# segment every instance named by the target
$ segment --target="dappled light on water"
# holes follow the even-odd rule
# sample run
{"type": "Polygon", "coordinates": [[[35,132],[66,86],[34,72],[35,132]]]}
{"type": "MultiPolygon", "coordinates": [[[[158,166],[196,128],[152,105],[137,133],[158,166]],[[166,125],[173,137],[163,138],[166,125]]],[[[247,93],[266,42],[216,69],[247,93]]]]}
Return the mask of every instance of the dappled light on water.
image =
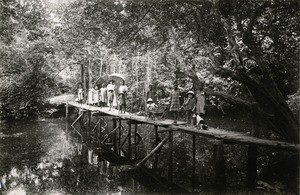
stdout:
{"type": "Polygon", "coordinates": [[[55,121],[43,120],[37,122],[27,123],[22,123],[14,125],[4,125],[0,132],[7,136],[1,138],[0,146],[3,152],[0,156],[0,164],[1,168],[0,172],[1,186],[0,192],[7,194],[31,194],[35,193],[42,194],[55,194],[78,193],[82,194],[99,193],[103,194],[120,193],[124,191],[131,191],[131,189],[121,186],[122,181],[120,179],[120,172],[118,168],[105,161],[100,161],[100,158],[94,153],[92,149],[88,148],[76,141],[76,139],[66,135],[64,129],[64,120],[56,119],[55,121]],[[15,137],[14,134],[18,134],[23,133],[22,136],[15,137]],[[15,131],[23,131],[21,132],[13,132],[15,131]]]}

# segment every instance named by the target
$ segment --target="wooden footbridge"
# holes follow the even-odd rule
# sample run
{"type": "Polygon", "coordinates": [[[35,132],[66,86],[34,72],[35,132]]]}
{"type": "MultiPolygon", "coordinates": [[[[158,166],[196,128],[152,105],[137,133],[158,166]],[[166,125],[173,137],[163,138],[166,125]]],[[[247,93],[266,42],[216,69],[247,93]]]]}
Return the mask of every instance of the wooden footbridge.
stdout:
{"type": "Polygon", "coordinates": [[[285,142],[262,139],[249,135],[241,133],[212,128],[208,130],[201,130],[197,128],[186,126],[184,122],[180,122],[175,126],[172,120],[151,120],[144,116],[138,116],[130,113],[120,114],[118,110],[109,111],[107,107],[102,108],[74,102],[66,102],[66,116],[68,121],[69,115],[69,108],[72,107],[79,109],[78,116],[71,125],[73,129],[80,137],[85,144],[90,140],[97,146],[110,153],[114,163],[127,164],[132,169],[144,169],[145,172],[149,171],[145,165],[150,158],[154,156],[154,162],[151,170],[156,170],[158,165],[160,151],[164,145],[168,144],[168,176],[167,180],[172,188],[173,174],[173,155],[174,151],[173,144],[173,132],[178,131],[192,135],[192,162],[191,185],[192,191],[196,188],[195,184],[196,172],[196,137],[205,137],[220,140],[214,142],[214,148],[212,153],[214,161],[215,186],[223,190],[226,186],[224,148],[224,144],[244,144],[248,145],[247,180],[247,187],[252,188],[256,185],[257,175],[257,146],[275,148],[281,150],[300,152],[300,145],[285,142]],[[155,147],[147,154],[143,158],[139,158],[137,154],[137,148],[143,139],[139,132],[144,131],[143,124],[152,125],[155,136],[155,147]],[[108,120],[112,120],[112,127],[108,124],[108,120]],[[84,117],[86,120],[83,122],[84,117]]]}

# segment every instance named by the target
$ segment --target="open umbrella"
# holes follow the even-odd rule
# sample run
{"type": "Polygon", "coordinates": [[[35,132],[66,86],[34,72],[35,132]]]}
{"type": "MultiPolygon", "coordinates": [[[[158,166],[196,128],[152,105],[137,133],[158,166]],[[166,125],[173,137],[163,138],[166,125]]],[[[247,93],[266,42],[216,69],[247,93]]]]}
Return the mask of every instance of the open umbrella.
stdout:
{"type": "Polygon", "coordinates": [[[121,74],[117,73],[113,73],[115,74],[110,74],[109,77],[109,79],[111,79],[118,83],[123,82],[121,81],[125,81],[125,76],[121,74]]]}

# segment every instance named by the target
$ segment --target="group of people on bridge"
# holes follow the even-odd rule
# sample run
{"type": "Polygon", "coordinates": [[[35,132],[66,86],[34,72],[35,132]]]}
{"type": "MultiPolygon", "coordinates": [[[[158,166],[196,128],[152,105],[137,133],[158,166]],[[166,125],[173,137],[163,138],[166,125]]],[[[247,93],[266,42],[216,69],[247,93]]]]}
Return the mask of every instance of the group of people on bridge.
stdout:
{"type": "MultiPolygon", "coordinates": [[[[122,81],[122,82],[118,90],[115,84],[114,80],[110,80],[108,85],[106,86],[105,86],[104,82],[99,90],[98,84],[88,90],[86,102],[88,105],[92,105],[101,107],[105,107],[108,106],[110,110],[115,107],[119,108],[120,113],[125,113],[126,109],[126,96],[128,89],[129,88],[125,85],[125,81],[122,81]]],[[[78,92],[77,94],[78,96],[77,101],[81,103],[83,103],[84,97],[84,91],[81,84],[79,84],[78,92]]]]}
{"type": "Polygon", "coordinates": [[[170,112],[174,112],[174,123],[176,124],[177,122],[178,114],[180,110],[184,110],[185,112],[186,124],[190,126],[197,126],[204,130],[207,130],[207,126],[203,118],[205,114],[205,94],[203,91],[197,90],[195,94],[195,92],[191,90],[186,93],[186,97],[184,103],[180,106],[179,94],[177,85],[174,85],[174,90],[171,95],[170,112]]]}
{"type": "MultiPolygon", "coordinates": [[[[196,93],[193,91],[187,91],[186,96],[184,103],[181,105],[179,100],[180,96],[177,85],[175,85],[174,90],[171,95],[170,103],[168,109],[169,112],[173,113],[174,117],[174,124],[177,124],[178,116],[180,111],[184,110],[185,112],[186,124],[190,126],[196,126],[200,127],[205,130],[208,128],[203,118],[205,114],[205,95],[203,91],[197,90],[196,93]]],[[[100,88],[96,85],[88,90],[86,101],[87,104],[102,107],[107,107],[108,105],[110,111],[114,108],[118,109],[120,114],[124,113],[125,115],[126,109],[126,97],[128,90],[124,80],[121,82],[118,88],[114,80],[110,80],[106,87],[103,82],[100,88]]],[[[159,107],[153,100],[150,96],[146,102],[146,110],[148,113],[155,112],[159,107]]],[[[77,101],[83,104],[84,96],[84,91],[81,84],[79,84],[77,101]]]]}

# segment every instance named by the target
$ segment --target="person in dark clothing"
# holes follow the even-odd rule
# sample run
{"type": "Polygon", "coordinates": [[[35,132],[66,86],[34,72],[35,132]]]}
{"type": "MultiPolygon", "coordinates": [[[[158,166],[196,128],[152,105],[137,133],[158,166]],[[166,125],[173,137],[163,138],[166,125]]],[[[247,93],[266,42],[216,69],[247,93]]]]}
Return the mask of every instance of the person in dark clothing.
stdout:
{"type": "Polygon", "coordinates": [[[188,97],[183,105],[184,108],[186,113],[186,121],[187,125],[193,125],[192,117],[194,113],[196,101],[194,97],[194,92],[192,91],[190,91],[187,93],[188,97]]]}

